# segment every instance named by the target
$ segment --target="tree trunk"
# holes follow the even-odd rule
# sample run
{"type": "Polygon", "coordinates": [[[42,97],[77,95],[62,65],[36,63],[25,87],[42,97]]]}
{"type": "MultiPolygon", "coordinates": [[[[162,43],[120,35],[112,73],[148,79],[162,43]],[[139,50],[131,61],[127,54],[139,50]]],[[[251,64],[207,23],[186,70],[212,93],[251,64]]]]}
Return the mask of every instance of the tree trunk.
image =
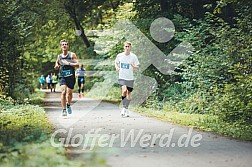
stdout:
{"type": "Polygon", "coordinates": [[[87,48],[89,48],[91,45],[86,35],[85,36],[84,28],[82,27],[80,22],[77,16],[75,8],[75,1],[73,0],[71,0],[70,4],[64,4],[65,9],[69,15],[73,20],[75,24],[76,29],[81,31],[81,35],[80,36],[87,48]]]}
{"type": "Polygon", "coordinates": [[[204,14],[203,8],[203,4],[202,0],[199,0],[195,1],[197,0],[192,0],[193,15],[194,18],[202,18],[204,14]]]}
{"type": "Polygon", "coordinates": [[[78,31],[79,29],[81,31],[81,35],[80,36],[87,48],[89,48],[91,45],[86,35],[85,34],[84,29],[81,25],[79,20],[77,19],[76,15],[73,15],[72,17],[74,21],[75,25],[78,31]]]}
{"type": "Polygon", "coordinates": [[[160,2],[160,6],[162,14],[163,13],[168,12],[169,5],[168,0],[159,0],[160,2]]]}
{"type": "Polygon", "coordinates": [[[177,11],[177,7],[176,4],[177,6],[176,0],[170,0],[171,5],[172,13],[175,13],[176,9],[177,11]]]}

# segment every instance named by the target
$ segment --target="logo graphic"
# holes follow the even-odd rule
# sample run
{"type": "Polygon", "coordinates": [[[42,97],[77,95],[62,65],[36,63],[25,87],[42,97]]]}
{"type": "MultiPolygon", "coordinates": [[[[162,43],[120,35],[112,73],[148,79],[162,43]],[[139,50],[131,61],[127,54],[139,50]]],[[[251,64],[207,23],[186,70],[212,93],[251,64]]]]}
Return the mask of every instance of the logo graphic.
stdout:
{"type": "MultiPolygon", "coordinates": [[[[94,46],[95,51],[99,54],[107,54],[120,40],[125,39],[133,43],[133,47],[132,52],[137,55],[140,63],[140,70],[134,74],[136,74],[134,86],[134,91],[131,104],[135,106],[142,104],[157,88],[157,81],[153,78],[141,74],[151,65],[155,66],[162,74],[166,75],[174,73],[175,68],[179,66],[193,51],[194,49],[189,42],[182,42],[167,55],[166,55],[142,33],[132,22],[126,19],[121,19],[111,29],[102,31],[96,31],[99,37],[94,46]]],[[[104,82],[96,82],[86,96],[93,95],[106,96],[111,88],[118,80],[118,72],[114,70],[115,71],[87,71],[87,75],[100,76],[104,78],[104,82]]],[[[171,20],[162,17],[153,21],[150,27],[150,33],[152,38],[156,41],[162,43],[167,42],[173,38],[175,31],[175,27],[171,20]]],[[[71,116],[71,119],[64,119],[61,117],[58,118],[59,123],[63,126],[67,128],[71,126],[75,123],[82,117],[91,111],[100,104],[101,100],[98,100],[91,104],[83,103],[83,100],[79,100],[71,106],[75,113],[76,117],[71,116]],[[85,107],[85,112],[80,108],[81,106],[85,107]],[[79,108],[75,108],[77,103],[79,108]]],[[[95,69],[104,65],[114,66],[114,61],[106,60],[98,61],[100,60],[83,60],[85,65],[96,65],[95,69]]],[[[80,35],[78,30],[75,35],[80,35]]]]}
{"type": "Polygon", "coordinates": [[[70,128],[69,131],[64,129],[60,129],[54,132],[51,137],[50,141],[53,147],[59,147],[63,146],[67,147],[80,148],[83,150],[93,150],[97,146],[101,148],[108,147],[113,147],[116,142],[121,147],[125,147],[127,144],[131,147],[135,147],[138,145],[143,148],[149,147],[153,148],[155,142],[160,148],[176,147],[180,148],[183,147],[187,148],[188,147],[198,147],[201,145],[200,140],[203,138],[201,134],[193,133],[193,128],[188,129],[188,131],[178,137],[174,136],[175,128],[170,129],[168,133],[164,134],[159,133],[151,134],[146,134],[145,129],[141,129],[137,130],[132,128],[128,133],[125,129],[120,129],[120,133],[114,134],[108,135],[110,134],[102,134],[102,128],[94,129],[90,129],[87,133],[81,134],[82,133],[77,134],[73,134],[73,128],[70,128]],[[64,133],[66,137],[62,137],[59,139],[60,143],[55,143],[57,140],[56,135],[64,133]]]}

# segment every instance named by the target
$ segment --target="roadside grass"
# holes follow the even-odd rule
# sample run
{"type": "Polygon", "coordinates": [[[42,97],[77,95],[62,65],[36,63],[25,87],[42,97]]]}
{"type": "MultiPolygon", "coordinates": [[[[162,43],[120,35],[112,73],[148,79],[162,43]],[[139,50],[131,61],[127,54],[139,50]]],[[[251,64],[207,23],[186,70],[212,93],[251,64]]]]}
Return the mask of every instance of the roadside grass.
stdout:
{"type": "Polygon", "coordinates": [[[175,124],[180,124],[185,126],[194,127],[194,128],[198,126],[197,122],[205,117],[203,115],[197,114],[192,114],[173,112],[166,112],[161,110],[153,109],[142,107],[137,107],[132,109],[137,112],[145,115],[149,117],[154,117],[160,120],[174,123],[175,124]]]}
{"type": "Polygon", "coordinates": [[[96,89],[99,91],[95,92],[93,90],[93,94],[88,97],[92,98],[97,99],[107,102],[109,102],[115,104],[120,104],[121,100],[120,98],[121,96],[121,89],[115,86],[113,86],[110,90],[106,96],[105,97],[101,91],[100,90],[102,89],[96,89]]]}
{"type": "Polygon", "coordinates": [[[245,140],[252,141],[252,136],[251,129],[252,131],[252,126],[243,126],[238,123],[237,122],[232,124],[222,121],[216,116],[208,114],[198,114],[186,113],[182,113],[175,111],[169,111],[157,109],[153,109],[141,107],[136,107],[132,110],[149,117],[153,117],[163,121],[181,125],[184,126],[190,127],[204,131],[206,131],[216,133],[223,136],[235,138],[245,140]]]}
{"type": "Polygon", "coordinates": [[[30,166],[37,167],[41,166],[50,167],[60,166],[58,167],[71,166],[81,167],[90,166],[106,166],[106,162],[97,158],[98,157],[92,157],[88,160],[84,161],[78,160],[70,160],[66,151],[64,147],[52,147],[50,140],[50,136],[54,129],[53,125],[49,121],[43,108],[39,106],[37,106],[43,104],[44,92],[38,92],[31,96],[29,102],[30,104],[21,105],[15,104],[15,106],[11,99],[5,100],[0,99],[0,167],[21,166],[30,166]],[[39,105],[30,105],[32,104],[37,104],[39,105]]]}
{"type": "Polygon", "coordinates": [[[35,93],[31,94],[29,97],[28,102],[29,104],[42,106],[43,104],[43,100],[46,94],[45,92],[39,91],[39,89],[37,89],[36,88],[35,93]]]}

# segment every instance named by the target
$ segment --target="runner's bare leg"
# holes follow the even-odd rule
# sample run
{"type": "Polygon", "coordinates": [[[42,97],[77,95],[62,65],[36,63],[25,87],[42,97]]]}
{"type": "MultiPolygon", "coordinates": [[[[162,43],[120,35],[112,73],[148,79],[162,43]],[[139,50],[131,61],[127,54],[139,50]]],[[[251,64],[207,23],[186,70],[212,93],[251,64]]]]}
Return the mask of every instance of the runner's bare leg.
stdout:
{"type": "MultiPolygon", "coordinates": [[[[73,89],[67,88],[67,102],[70,106],[73,96],[73,89]]],[[[65,102],[65,104],[66,104],[66,103],[65,102]]]]}
{"type": "Polygon", "coordinates": [[[67,86],[65,85],[61,85],[61,104],[63,109],[66,109],[66,94],[67,86]]]}

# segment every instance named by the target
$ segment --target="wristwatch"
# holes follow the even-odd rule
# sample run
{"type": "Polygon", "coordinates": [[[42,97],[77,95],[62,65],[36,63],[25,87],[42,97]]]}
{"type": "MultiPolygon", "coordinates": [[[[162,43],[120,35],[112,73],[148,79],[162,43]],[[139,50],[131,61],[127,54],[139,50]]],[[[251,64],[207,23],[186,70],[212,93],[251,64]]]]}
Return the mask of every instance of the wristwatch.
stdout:
{"type": "Polygon", "coordinates": [[[69,66],[71,64],[69,61],[69,66]]]}

